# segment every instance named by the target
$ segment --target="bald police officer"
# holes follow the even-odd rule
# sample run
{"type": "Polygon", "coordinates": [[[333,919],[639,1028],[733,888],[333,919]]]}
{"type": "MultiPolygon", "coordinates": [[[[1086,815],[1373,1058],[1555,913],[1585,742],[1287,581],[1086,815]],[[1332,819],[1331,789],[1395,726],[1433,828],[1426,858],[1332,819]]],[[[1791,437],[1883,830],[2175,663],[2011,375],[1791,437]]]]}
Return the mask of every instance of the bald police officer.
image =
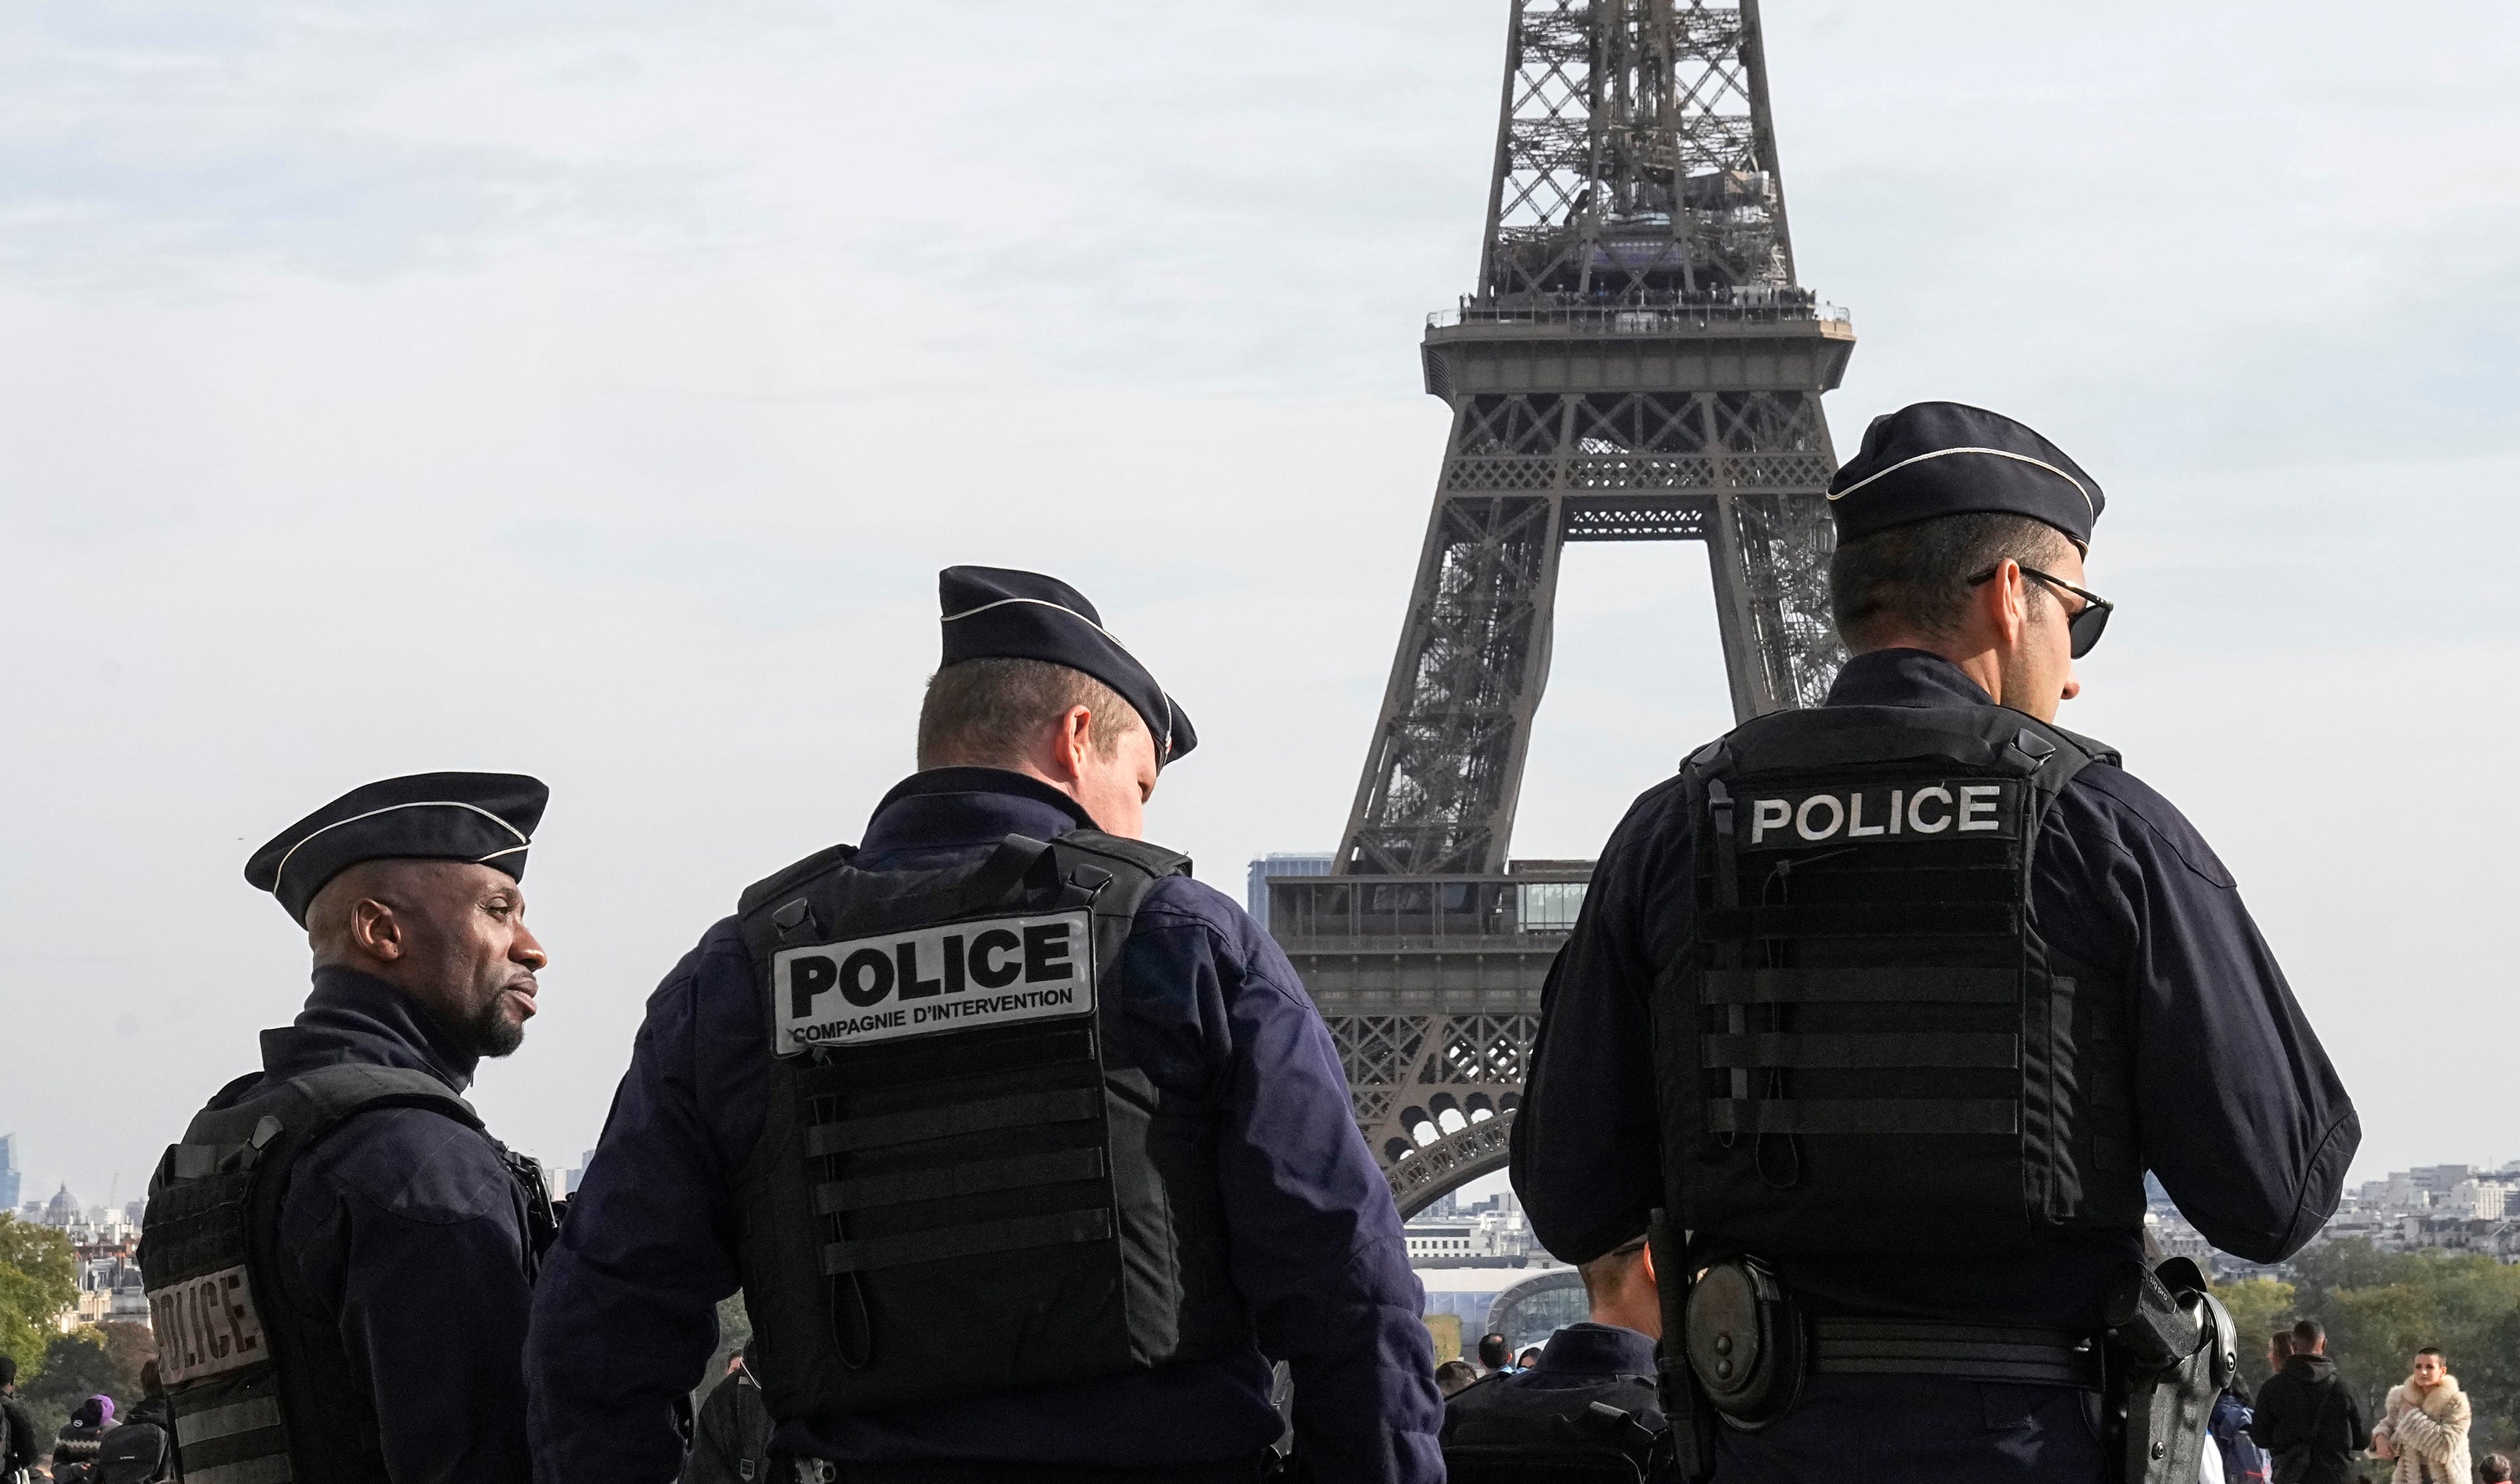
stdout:
{"type": "Polygon", "coordinates": [[[774,1478],[884,1481],[1251,1481],[1282,1427],[1271,1404],[1272,1357],[1293,1368],[1295,1447],[1317,1480],[1432,1481],[1442,1477],[1430,1348],[1388,1189],[1356,1131],[1334,1047],[1279,948],[1228,899],[1190,878],[1187,860],[1138,837],[1160,771],[1195,744],[1190,721],[1074,588],[1032,572],[959,566],[941,574],[943,655],[919,718],[919,771],[883,797],[860,844],[822,851],[749,889],[657,990],[536,1309],[528,1365],[537,1475],[548,1484],[663,1484],[681,1462],[675,1413],[712,1350],[714,1304],[741,1285],[754,1330],[747,1358],[776,1422],[774,1478]]]}
{"type": "Polygon", "coordinates": [[[1722,1424],[1710,1449],[1717,1480],[2095,1480],[2111,1469],[2100,1387],[2138,1372],[2098,1338],[2144,1290],[2140,1239],[2147,1168],[2218,1248],[2266,1263],[2294,1253],[2331,1214],[2360,1134],[2354,1109],[2222,864],[2188,822],[2099,743],[2052,725],[2111,609],[2086,587],[2082,564],[2103,498],[2092,476],[2027,427],[1974,407],[1926,402],[1877,420],[1830,488],[1839,540],[1829,570],[1834,618],[1853,654],[1822,706],[1746,722],[1639,799],[1605,847],[1579,922],[1553,969],[1513,1146],[1513,1179],[1541,1240],[1563,1259],[1588,1262],[1661,1212],[1687,1255],[1658,1269],[1696,1277],[1664,1352],[1667,1390],[1722,1424]]]}
{"type": "Polygon", "coordinates": [[[530,1286],[554,1221],[540,1168],[495,1142],[462,1097],[480,1060],[517,1051],[536,1004],[545,952],[525,923],[521,877],[548,790],[520,775],[436,773],[386,780],[352,790],[293,825],[253,854],[246,875],[305,928],[315,956],[314,989],[292,1026],[261,1033],[263,1067],[225,1086],[163,1157],[153,1181],[139,1254],[186,1477],[195,1484],[298,1480],[338,1484],[522,1484],[530,1477],[520,1372],[530,1286]]]}

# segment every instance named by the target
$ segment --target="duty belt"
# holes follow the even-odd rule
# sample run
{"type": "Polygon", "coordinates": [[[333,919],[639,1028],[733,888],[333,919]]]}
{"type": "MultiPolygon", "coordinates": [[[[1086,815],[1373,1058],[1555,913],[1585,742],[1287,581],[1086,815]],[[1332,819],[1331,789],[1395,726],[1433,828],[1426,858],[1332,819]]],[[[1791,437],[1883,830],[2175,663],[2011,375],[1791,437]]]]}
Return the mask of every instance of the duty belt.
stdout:
{"type": "Polygon", "coordinates": [[[1910,1320],[1815,1318],[1810,1372],[1820,1374],[1921,1374],[2008,1383],[2065,1386],[2097,1391],[2103,1386],[2101,1348],[2091,1335],[2045,1327],[1910,1320]]]}

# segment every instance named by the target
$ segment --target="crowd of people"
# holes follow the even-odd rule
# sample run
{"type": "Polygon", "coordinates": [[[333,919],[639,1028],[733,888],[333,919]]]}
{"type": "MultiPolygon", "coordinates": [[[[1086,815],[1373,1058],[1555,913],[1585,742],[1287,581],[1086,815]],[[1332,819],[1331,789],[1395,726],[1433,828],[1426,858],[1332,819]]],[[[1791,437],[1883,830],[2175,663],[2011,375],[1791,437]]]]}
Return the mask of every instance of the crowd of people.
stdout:
{"type": "Polygon", "coordinates": [[[13,1356],[0,1353],[0,1484],[28,1484],[39,1478],[54,1484],[165,1484],[178,1476],[172,1446],[173,1420],[168,1398],[159,1383],[156,1361],[145,1363],[140,1373],[141,1394],[118,1419],[116,1399],[107,1394],[93,1394],[77,1403],[53,1438],[49,1450],[17,1396],[18,1364],[13,1356]]]}

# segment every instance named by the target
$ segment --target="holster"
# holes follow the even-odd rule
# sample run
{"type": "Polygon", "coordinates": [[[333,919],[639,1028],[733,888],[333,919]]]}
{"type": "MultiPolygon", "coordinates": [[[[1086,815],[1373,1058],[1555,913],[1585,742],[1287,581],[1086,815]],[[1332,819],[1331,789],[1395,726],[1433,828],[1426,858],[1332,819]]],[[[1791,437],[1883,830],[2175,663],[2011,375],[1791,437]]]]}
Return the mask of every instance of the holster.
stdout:
{"type": "Polygon", "coordinates": [[[2113,1283],[2105,1305],[2109,1338],[2108,1413],[2116,1437],[2121,1484],[2196,1484],[2216,1397],[2228,1386],[2236,1371],[2236,1338],[2232,1321],[2191,1259],[2172,1258],[2153,1271],[2130,1261],[2113,1283]]]}

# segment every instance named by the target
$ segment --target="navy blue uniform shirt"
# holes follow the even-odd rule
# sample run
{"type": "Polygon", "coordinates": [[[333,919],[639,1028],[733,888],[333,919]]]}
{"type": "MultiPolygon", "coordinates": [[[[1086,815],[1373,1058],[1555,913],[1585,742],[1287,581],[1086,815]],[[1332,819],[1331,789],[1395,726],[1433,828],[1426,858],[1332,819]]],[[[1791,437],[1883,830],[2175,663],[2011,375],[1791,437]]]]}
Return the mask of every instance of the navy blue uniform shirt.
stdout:
{"type": "MultiPolygon", "coordinates": [[[[2042,935],[2060,952],[2123,975],[2136,1024],[2136,1121],[2142,1158],[2185,1215],[2216,1247],[2254,1261],[2275,1262],[2300,1248],[2333,1211],[2360,1133],[2352,1103],[2220,861],[2176,808],[2121,768],[2093,763],[2064,788],[2040,837],[2031,892],[2042,935]]],[[[1642,794],[1606,845],[1573,932],[1550,973],[1530,1075],[1513,1132],[1512,1178],[1537,1237],[1561,1259],[1586,1262],[1635,1235],[1664,1200],[1646,997],[1659,968],[1684,940],[1693,907],[1693,820],[1680,780],[1642,794]]],[[[2129,1230],[2061,1234],[2032,1257],[1948,1262],[1849,1253],[1780,1262],[1783,1276],[1817,1313],[1974,1317],[2095,1328],[2103,1284],[2117,1264],[2139,1255],[2139,1232],[2129,1230]]],[[[1887,650],[1848,662],[1825,703],[1928,707],[1988,705],[1987,694],[1947,659],[1917,650],[1887,650]]]]}
{"type": "MultiPolygon", "coordinates": [[[[303,1154],[291,1169],[276,1233],[285,1279],[336,1323],[345,1353],[376,1407],[382,1456],[397,1484],[527,1484],[522,1355],[531,1303],[527,1212],[498,1145],[474,1129],[427,1108],[392,1107],[357,1114],[303,1154]]],[[[453,1049],[428,1015],[391,986],[353,969],[317,968],[313,993],[292,1026],[262,1033],[265,1078],[286,1078],[345,1061],[425,1071],[460,1095],[471,1083],[475,1058],[453,1049]]]]}
{"type": "MultiPolygon", "coordinates": [[[[1123,951],[1119,995],[1141,1062],[1165,1094],[1205,1102],[1212,1111],[1234,1278],[1252,1314],[1258,1348],[1159,1370],[778,1428],[777,1451],[859,1462],[965,1461],[1117,1468],[1252,1461],[1281,1433],[1265,1353],[1292,1366],[1295,1444],[1320,1481],[1440,1481],[1440,1408],[1418,1285],[1387,1186],[1354,1126],[1346,1082],[1328,1032],[1279,947],[1238,908],[1212,888],[1177,876],[1152,888],[1123,951]]],[[[731,1185],[765,1127],[769,1023],[762,994],[732,917],[713,926],[651,998],[630,1066],[538,1291],[528,1357],[534,1452],[541,1484],[663,1484],[682,1462],[672,1408],[697,1379],[715,1343],[714,1304],[738,1287],[731,1185]]],[[[896,787],[876,810],[855,864],[864,870],[930,870],[981,860],[1010,832],[1046,839],[1092,822],[1057,789],[1004,770],[958,768],[920,773],[896,787]]]]}

